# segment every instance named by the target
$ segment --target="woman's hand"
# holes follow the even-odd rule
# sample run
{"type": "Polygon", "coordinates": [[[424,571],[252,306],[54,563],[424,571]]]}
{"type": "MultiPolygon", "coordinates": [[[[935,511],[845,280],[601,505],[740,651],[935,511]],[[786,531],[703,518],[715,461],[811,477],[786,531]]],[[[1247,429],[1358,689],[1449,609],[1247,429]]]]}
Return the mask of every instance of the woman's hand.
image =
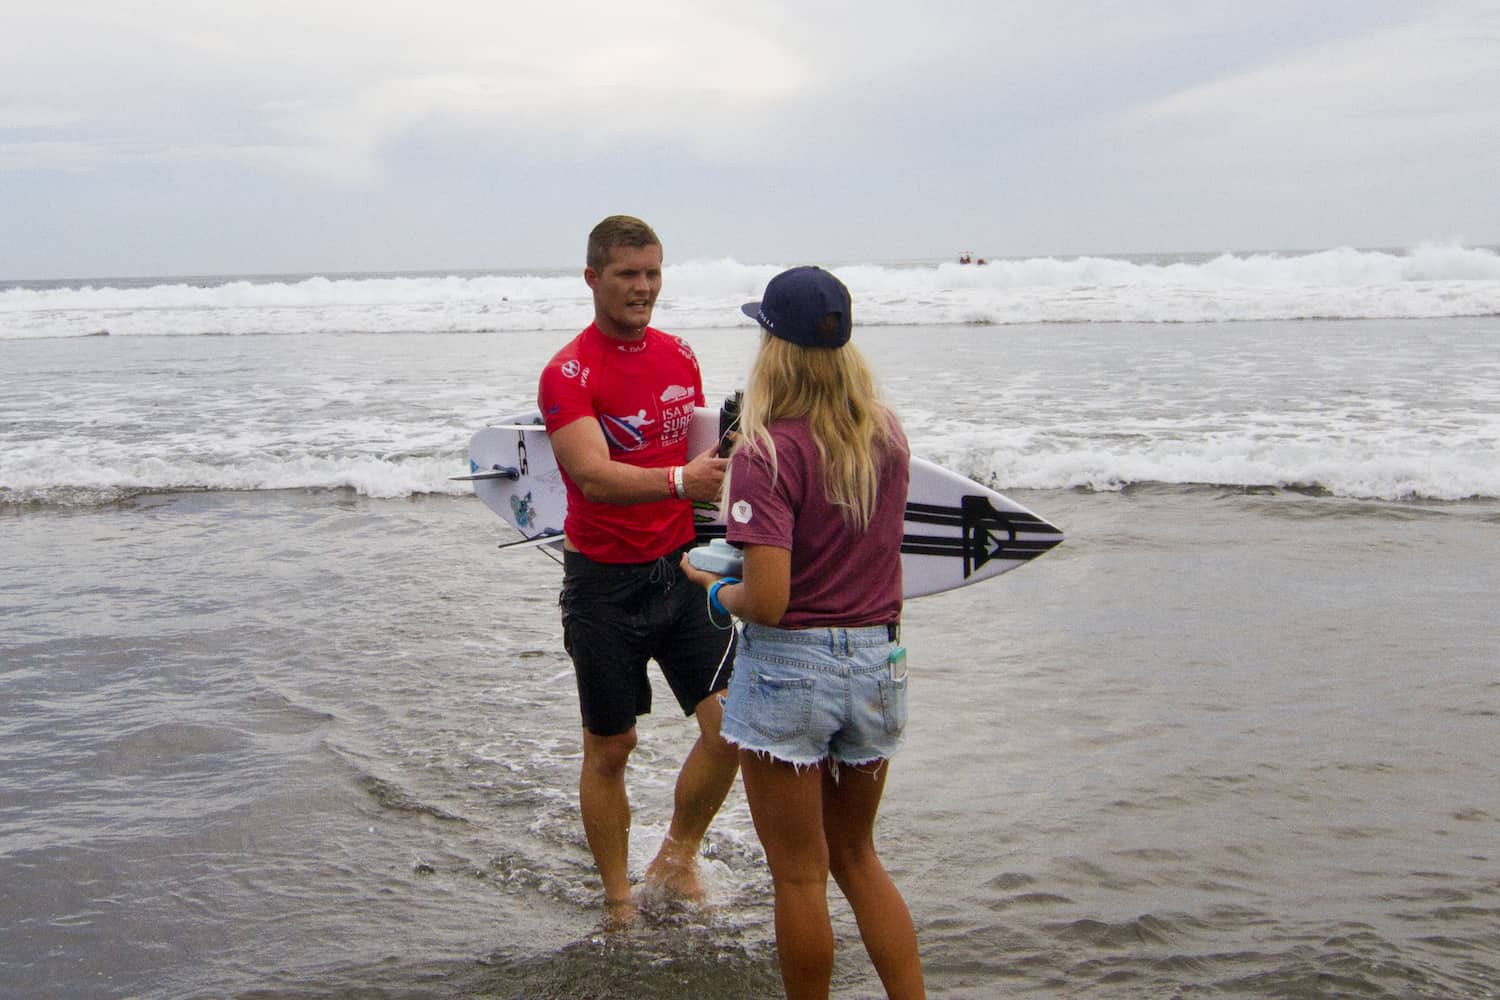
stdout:
{"type": "Polygon", "coordinates": [[[681,558],[680,566],[686,576],[695,583],[706,588],[721,578],[720,576],[698,568],[692,565],[686,553],[681,558]]]}

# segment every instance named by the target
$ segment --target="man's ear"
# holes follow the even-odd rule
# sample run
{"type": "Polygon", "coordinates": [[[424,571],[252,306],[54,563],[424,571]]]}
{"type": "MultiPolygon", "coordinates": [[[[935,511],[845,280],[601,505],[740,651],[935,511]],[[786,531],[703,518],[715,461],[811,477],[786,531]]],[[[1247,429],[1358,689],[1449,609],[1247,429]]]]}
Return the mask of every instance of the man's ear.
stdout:
{"type": "Polygon", "coordinates": [[[598,274],[591,266],[584,269],[583,276],[586,283],[591,289],[597,288],[598,274]]]}

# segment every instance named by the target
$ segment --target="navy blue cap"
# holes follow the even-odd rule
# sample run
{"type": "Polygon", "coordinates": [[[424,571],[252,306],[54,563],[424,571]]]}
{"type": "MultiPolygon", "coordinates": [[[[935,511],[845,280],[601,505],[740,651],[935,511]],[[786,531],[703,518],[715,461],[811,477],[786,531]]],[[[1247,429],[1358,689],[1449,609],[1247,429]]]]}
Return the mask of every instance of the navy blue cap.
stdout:
{"type": "Polygon", "coordinates": [[[852,328],[850,294],[842,282],[831,273],[815,266],[802,266],[782,272],[768,282],[761,301],[744,304],[742,311],[776,337],[806,347],[838,348],[849,341],[852,328]]]}

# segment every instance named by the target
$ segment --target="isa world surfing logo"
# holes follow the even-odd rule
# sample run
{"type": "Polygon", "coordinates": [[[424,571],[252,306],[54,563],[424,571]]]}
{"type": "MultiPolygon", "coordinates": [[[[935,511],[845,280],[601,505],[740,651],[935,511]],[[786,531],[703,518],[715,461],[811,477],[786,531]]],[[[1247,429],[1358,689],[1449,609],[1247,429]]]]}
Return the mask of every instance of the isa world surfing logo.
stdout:
{"type": "Polygon", "coordinates": [[[647,417],[644,409],[633,416],[617,416],[609,414],[600,414],[599,421],[604,434],[611,446],[617,450],[626,451],[640,450],[646,443],[645,429],[656,422],[647,417]]]}

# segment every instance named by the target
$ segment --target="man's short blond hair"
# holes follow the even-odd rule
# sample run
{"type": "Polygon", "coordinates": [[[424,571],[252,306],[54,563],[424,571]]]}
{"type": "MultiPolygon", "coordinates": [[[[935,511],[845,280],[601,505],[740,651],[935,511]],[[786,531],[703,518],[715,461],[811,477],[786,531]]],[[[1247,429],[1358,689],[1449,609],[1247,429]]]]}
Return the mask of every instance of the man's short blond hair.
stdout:
{"type": "Polygon", "coordinates": [[[596,272],[602,272],[609,262],[610,250],[619,246],[638,248],[650,246],[661,246],[660,240],[648,224],[633,216],[615,215],[606,218],[597,224],[590,233],[587,247],[586,266],[596,272]]]}

